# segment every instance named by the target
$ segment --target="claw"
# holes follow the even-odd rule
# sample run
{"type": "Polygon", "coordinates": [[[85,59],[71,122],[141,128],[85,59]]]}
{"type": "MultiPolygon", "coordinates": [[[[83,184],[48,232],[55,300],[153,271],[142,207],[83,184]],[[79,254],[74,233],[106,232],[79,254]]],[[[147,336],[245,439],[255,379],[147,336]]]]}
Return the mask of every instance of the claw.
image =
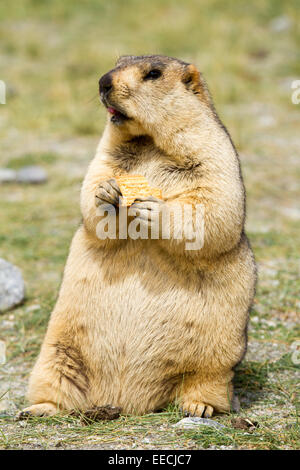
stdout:
{"type": "Polygon", "coordinates": [[[18,413],[16,417],[17,420],[23,420],[28,419],[34,415],[29,411],[22,411],[18,413]]]}
{"type": "Polygon", "coordinates": [[[203,417],[208,418],[212,416],[214,410],[212,406],[204,404],[204,403],[193,402],[191,403],[185,403],[182,408],[184,413],[184,416],[196,417],[203,417]]]}

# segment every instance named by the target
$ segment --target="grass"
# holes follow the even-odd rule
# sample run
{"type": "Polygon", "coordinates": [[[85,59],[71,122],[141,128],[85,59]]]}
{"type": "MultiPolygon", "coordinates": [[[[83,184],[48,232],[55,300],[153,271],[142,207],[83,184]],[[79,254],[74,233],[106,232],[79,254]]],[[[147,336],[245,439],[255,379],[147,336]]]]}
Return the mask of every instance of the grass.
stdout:
{"type": "Polygon", "coordinates": [[[25,166],[37,165],[48,166],[56,162],[57,160],[57,155],[50,153],[42,153],[34,154],[30,153],[21,156],[17,158],[11,158],[7,163],[6,167],[12,169],[17,170],[25,166]]]}
{"type": "Polygon", "coordinates": [[[300,59],[299,4],[297,0],[209,1],[133,0],[108,2],[101,0],[39,2],[35,0],[16,0],[0,2],[0,79],[7,83],[7,105],[0,105],[0,135],[1,143],[0,166],[18,169],[25,165],[42,165],[49,174],[48,184],[39,186],[2,185],[0,189],[0,256],[21,267],[26,283],[27,293],[24,305],[0,317],[0,340],[6,340],[8,361],[0,371],[0,404],[7,399],[12,413],[0,416],[0,448],[182,448],[299,449],[299,432],[297,387],[300,369],[291,361],[292,345],[299,337],[299,290],[300,214],[298,203],[300,198],[299,177],[299,105],[292,105],[290,82],[300,77],[300,59]],[[260,423],[252,433],[232,428],[230,416],[217,416],[216,420],[227,426],[221,430],[205,428],[194,431],[179,430],[171,426],[181,417],[178,409],[170,407],[162,413],[138,417],[125,416],[116,421],[82,426],[78,418],[54,418],[15,423],[12,417],[14,409],[22,406],[29,371],[38,353],[51,311],[56,299],[71,238],[80,221],[79,199],[80,185],[104,125],[105,113],[97,99],[97,83],[100,76],[112,67],[119,54],[159,53],[172,55],[197,64],[206,77],[218,111],[229,130],[240,154],[247,193],[247,231],[258,262],[259,281],[249,329],[249,353],[238,369],[234,382],[241,401],[241,414],[260,423]],[[277,33],[271,25],[275,17],[288,17],[291,23],[286,30],[277,33]]]}
{"type": "MultiPolygon", "coordinates": [[[[260,418],[259,426],[252,433],[233,428],[231,423],[232,415],[224,416],[218,419],[225,427],[221,429],[216,429],[204,427],[194,430],[180,430],[172,426],[182,417],[176,408],[170,406],[168,410],[158,413],[146,415],[142,417],[122,416],[117,421],[101,422],[95,422],[88,425],[82,425],[79,418],[72,417],[34,418],[14,424],[14,434],[3,433],[2,444],[4,448],[15,449],[33,445],[41,449],[54,448],[76,448],[83,445],[87,448],[91,447],[96,448],[156,448],[160,449],[173,448],[187,449],[228,447],[232,449],[266,449],[297,448],[299,437],[299,424],[295,407],[291,414],[295,418],[294,422],[289,421],[280,431],[276,426],[276,418],[271,415],[260,418]]],[[[8,417],[5,422],[10,422],[8,417]]]]}

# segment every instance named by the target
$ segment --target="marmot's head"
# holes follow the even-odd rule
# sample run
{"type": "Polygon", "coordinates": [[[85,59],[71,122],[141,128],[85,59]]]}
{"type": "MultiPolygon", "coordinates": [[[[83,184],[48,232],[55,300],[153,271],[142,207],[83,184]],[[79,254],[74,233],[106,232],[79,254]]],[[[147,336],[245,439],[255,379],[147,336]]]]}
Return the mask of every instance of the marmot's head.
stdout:
{"type": "Polygon", "coordinates": [[[124,56],[118,59],[116,67],[103,76],[99,82],[99,88],[101,99],[107,108],[108,112],[112,115],[111,120],[114,124],[125,127],[138,128],[149,132],[156,127],[161,127],[167,122],[182,123],[182,119],[187,119],[192,116],[194,108],[199,115],[199,100],[205,103],[209,103],[209,96],[204,82],[195,66],[173,58],[157,55],[147,56],[124,56]]]}

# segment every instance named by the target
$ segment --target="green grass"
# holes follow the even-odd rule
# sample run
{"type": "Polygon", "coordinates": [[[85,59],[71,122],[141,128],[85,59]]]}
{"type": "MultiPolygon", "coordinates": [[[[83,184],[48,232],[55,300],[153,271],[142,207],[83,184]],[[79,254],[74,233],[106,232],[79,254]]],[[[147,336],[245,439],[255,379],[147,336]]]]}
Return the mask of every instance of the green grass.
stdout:
{"type": "Polygon", "coordinates": [[[82,426],[78,418],[54,418],[15,423],[11,415],[0,417],[0,448],[76,448],[80,447],[119,448],[206,448],[299,449],[299,432],[297,386],[300,371],[291,360],[292,345],[299,336],[299,290],[300,220],[298,202],[300,198],[299,177],[299,108],[291,103],[290,81],[300,78],[299,0],[209,1],[139,0],[97,0],[71,1],[5,0],[0,3],[0,79],[7,83],[7,105],[0,105],[0,165],[17,170],[25,165],[42,165],[49,174],[48,184],[39,186],[4,185],[0,187],[0,256],[21,267],[26,283],[27,292],[25,304],[0,317],[0,339],[7,343],[8,365],[0,369],[0,396],[5,393],[18,409],[25,403],[24,390],[29,371],[38,353],[58,291],[71,238],[80,221],[79,196],[81,182],[105,122],[105,113],[97,98],[98,78],[112,67],[120,54],[162,53],[175,56],[195,63],[205,75],[217,108],[240,153],[247,192],[247,231],[259,265],[259,281],[249,329],[250,353],[238,368],[235,383],[242,405],[240,415],[258,421],[260,426],[251,433],[235,429],[231,425],[232,416],[217,416],[216,420],[227,426],[220,431],[206,427],[193,432],[172,428],[181,413],[171,405],[165,412],[141,417],[123,417],[113,422],[82,426]],[[277,33],[271,27],[272,20],[284,14],[292,22],[287,30],[277,33]]]}
{"type": "MultiPolygon", "coordinates": [[[[219,429],[204,427],[194,430],[185,430],[172,427],[182,416],[176,408],[170,406],[168,410],[160,413],[151,414],[140,417],[122,416],[118,420],[103,422],[93,422],[85,426],[79,418],[72,417],[34,418],[15,424],[10,424],[12,418],[7,418],[2,421],[8,428],[13,426],[14,433],[4,433],[0,438],[3,448],[14,449],[33,446],[44,449],[51,448],[90,448],[111,448],[162,448],[203,449],[223,446],[235,449],[274,449],[289,448],[296,449],[298,445],[300,432],[296,408],[295,406],[290,414],[294,421],[288,421],[280,432],[276,427],[276,420],[270,413],[260,418],[258,427],[254,431],[249,432],[233,428],[231,422],[233,415],[222,416],[218,419],[226,427],[219,429]]],[[[252,380],[257,377],[260,382],[262,378],[262,371],[260,366],[259,372],[255,371],[255,365],[251,369],[252,380]]],[[[253,382],[250,389],[253,390],[253,382]]]]}
{"type": "Polygon", "coordinates": [[[10,158],[7,163],[5,167],[17,170],[25,166],[38,165],[47,166],[52,164],[56,162],[58,157],[54,154],[50,153],[40,153],[34,154],[29,154],[22,155],[17,158],[10,158]]]}
{"type": "Polygon", "coordinates": [[[254,101],[274,102],[274,92],[281,105],[291,110],[292,106],[285,93],[278,89],[278,79],[300,73],[297,46],[299,42],[299,11],[297,0],[286,2],[266,0],[249,2],[245,0],[201,2],[194,0],[182,3],[171,0],[154,0],[150,2],[135,0],[107,2],[103,0],[36,2],[32,0],[1,1],[0,12],[2,20],[0,32],[1,51],[8,64],[1,72],[2,77],[15,91],[5,111],[9,114],[7,127],[16,126],[28,131],[50,132],[99,135],[104,114],[93,99],[97,94],[97,79],[112,66],[119,54],[153,52],[176,56],[196,62],[207,77],[217,103],[250,103],[254,101]],[[274,16],[288,14],[294,20],[290,30],[283,35],[276,34],[268,27],[274,16]],[[258,55],[263,50],[264,56],[258,55]],[[278,53],[283,60],[278,60],[278,53]]]}

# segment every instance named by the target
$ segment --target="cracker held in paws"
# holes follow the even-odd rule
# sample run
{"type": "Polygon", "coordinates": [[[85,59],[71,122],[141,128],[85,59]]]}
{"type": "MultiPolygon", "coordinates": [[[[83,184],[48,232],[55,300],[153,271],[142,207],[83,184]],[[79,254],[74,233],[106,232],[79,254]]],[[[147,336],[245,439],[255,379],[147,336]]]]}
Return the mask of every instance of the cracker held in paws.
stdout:
{"type": "Polygon", "coordinates": [[[57,303],[52,313],[41,351],[30,377],[28,392],[29,406],[22,413],[38,416],[66,412],[98,409],[107,405],[121,408],[123,413],[144,414],[163,408],[176,401],[183,411],[191,415],[209,417],[215,412],[229,412],[232,400],[234,367],[242,360],[246,350],[248,313],[253,299],[256,276],[253,254],[245,233],[245,193],[238,156],[228,132],[219,119],[202,75],[194,65],[168,56],[121,56],[114,68],[101,77],[99,84],[101,100],[107,111],[107,123],[94,159],[90,165],[82,186],[81,199],[82,224],[77,231],[72,242],[57,303]],[[100,210],[111,204],[116,208],[107,212],[108,219],[117,228],[124,212],[117,207],[123,191],[128,205],[135,197],[130,222],[148,228],[152,217],[170,215],[170,229],[167,237],[158,231],[155,238],[127,237],[119,236],[103,239],[97,236],[100,210]],[[183,232],[175,214],[187,206],[193,217],[202,206],[204,234],[203,244],[194,250],[187,250],[186,243],[191,238],[194,223],[187,223],[183,232]],[[132,181],[119,179],[119,175],[136,175],[132,181]],[[162,190],[163,199],[155,192],[148,187],[162,190]]]}
{"type": "Polygon", "coordinates": [[[150,187],[148,181],[144,176],[140,175],[126,175],[122,176],[116,177],[120,190],[122,194],[122,205],[126,206],[130,206],[136,199],[149,196],[153,196],[162,199],[162,191],[158,188],[154,188],[150,187]]]}

